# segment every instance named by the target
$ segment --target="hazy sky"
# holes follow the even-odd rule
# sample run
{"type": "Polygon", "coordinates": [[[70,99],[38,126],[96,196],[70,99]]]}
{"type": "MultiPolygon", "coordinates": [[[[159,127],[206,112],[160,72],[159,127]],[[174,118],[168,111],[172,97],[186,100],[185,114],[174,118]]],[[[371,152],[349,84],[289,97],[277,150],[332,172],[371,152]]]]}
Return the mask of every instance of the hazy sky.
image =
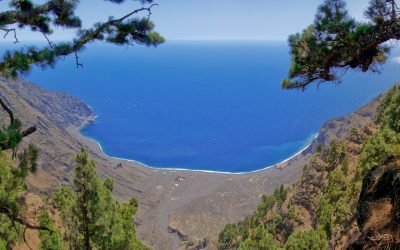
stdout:
{"type": "MultiPolygon", "coordinates": [[[[317,7],[323,0],[316,0],[244,0],[158,0],[159,6],[154,8],[152,19],[155,23],[159,32],[169,40],[286,40],[288,35],[302,30],[313,21],[314,15],[317,7]]],[[[113,15],[117,17],[125,14],[139,6],[137,2],[129,1],[122,5],[116,5],[100,0],[82,0],[77,12],[82,18],[86,27],[96,21],[106,20],[108,16],[113,15]]],[[[351,14],[358,19],[363,18],[363,12],[368,2],[367,0],[348,0],[348,6],[351,14]]],[[[26,32],[20,32],[20,39],[31,40],[43,39],[40,35],[26,32]]],[[[52,37],[55,41],[66,38],[71,34],[67,32],[56,32],[52,37]]],[[[6,9],[8,1],[1,1],[0,9],[6,9]]],[[[35,2],[44,2],[39,0],[35,2]]]]}

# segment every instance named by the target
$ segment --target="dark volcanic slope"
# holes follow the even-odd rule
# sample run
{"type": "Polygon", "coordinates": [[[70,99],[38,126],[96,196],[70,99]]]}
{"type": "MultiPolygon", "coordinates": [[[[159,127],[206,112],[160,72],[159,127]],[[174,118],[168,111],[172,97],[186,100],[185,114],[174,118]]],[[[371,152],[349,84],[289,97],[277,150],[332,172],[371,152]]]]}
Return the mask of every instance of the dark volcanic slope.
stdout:
{"type": "Polygon", "coordinates": [[[79,134],[79,129],[93,117],[91,110],[82,102],[65,94],[52,93],[34,85],[20,81],[9,81],[0,77],[0,95],[7,100],[26,126],[37,125],[39,130],[29,138],[28,142],[32,142],[40,148],[40,169],[38,174],[29,178],[30,187],[35,191],[48,192],[56,185],[71,183],[75,153],[82,147],[86,147],[97,162],[98,170],[102,176],[107,176],[115,180],[115,196],[121,200],[134,196],[141,198],[140,208],[137,220],[139,237],[153,248],[163,250],[192,248],[196,246],[211,249],[218,233],[225,224],[237,221],[252,213],[256,209],[262,194],[269,193],[282,184],[290,184],[299,179],[302,173],[303,167],[310,157],[310,153],[320,143],[327,143],[334,138],[347,136],[351,128],[370,122],[377,106],[375,102],[344,118],[327,122],[321,130],[320,135],[309,150],[285,164],[281,165],[282,169],[275,168],[244,175],[235,175],[217,174],[188,171],[177,171],[157,170],[144,167],[137,163],[108,158],[101,153],[97,145],[79,134]]]}
{"type": "Polygon", "coordinates": [[[65,94],[57,94],[46,91],[36,85],[28,84],[20,80],[12,81],[0,78],[0,95],[7,101],[14,111],[16,116],[21,119],[25,127],[36,125],[39,130],[25,140],[25,144],[32,142],[40,149],[40,170],[37,176],[30,179],[33,188],[40,190],[47,190],[51,187],[69,178],[75,153],[83,144],[66,131],[69,126],[79,126],[86,119],[92,115],[92,111],[82,102],[72,97],[65,94]]]}

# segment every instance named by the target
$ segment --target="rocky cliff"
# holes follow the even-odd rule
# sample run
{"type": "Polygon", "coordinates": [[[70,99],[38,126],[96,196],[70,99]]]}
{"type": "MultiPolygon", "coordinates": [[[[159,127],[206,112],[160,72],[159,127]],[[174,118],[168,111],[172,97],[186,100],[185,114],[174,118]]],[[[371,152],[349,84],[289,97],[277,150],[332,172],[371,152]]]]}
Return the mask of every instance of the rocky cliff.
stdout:
{"type": "Polygon", "coordinates": [[[29,178],[31,188],[38,191],[47,191],[56,185],[63,183],[68,183],[71,176],[71,172],[73,164],[74,156],[78,149],[83,146],[68,130],[71,127],[78,127],[90,119],[93,115],[92,111],[81,101],[66,94],[49,92],[35,85],[27,83],[21,80],[11,80],[0,78],[0,94],[3,99],[7,101],[15,113],[15,116],[21,119],[25,127],[36,125],[38,131],[25,139],[23,145],[34,143],[40,151],[40,155],[39,162],[41,167],[38,174],[29,178]]]}

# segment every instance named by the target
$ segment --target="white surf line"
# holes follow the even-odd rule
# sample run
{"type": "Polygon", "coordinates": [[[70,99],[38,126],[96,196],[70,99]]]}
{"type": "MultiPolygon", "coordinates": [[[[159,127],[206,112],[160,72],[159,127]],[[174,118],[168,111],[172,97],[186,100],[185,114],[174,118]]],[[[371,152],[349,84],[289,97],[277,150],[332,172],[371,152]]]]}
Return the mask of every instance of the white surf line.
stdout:
{"type": "Polygon", "coordinates": [[[107,154],[103,149],[102,145],[95,139],[82,134],[81,135],[95,142],[98,146],[102,154],[107,157],[113,159],[117,160],[130,162],[135,163],[139,165],[153,170],[166,171],[188,171],[192,172],[211,173],[219,174],[234,175],[243,175],[255,173],[263,171],[277,166],[281,164],[283,164],[291,160],[302,153],[310,147],[314,141],[319,135],[319,133],[317,133],[314,137],[310,142],[310,143],[293,155],[286,159],[280,162],[273,165],[268,166],[261,169],[252,171],[244,172],[226,172],[222,171],[202,170],[197,170],[181,168],[170,168],[154,167],[135,160],[117,157],[112,156],[107,154]]]}

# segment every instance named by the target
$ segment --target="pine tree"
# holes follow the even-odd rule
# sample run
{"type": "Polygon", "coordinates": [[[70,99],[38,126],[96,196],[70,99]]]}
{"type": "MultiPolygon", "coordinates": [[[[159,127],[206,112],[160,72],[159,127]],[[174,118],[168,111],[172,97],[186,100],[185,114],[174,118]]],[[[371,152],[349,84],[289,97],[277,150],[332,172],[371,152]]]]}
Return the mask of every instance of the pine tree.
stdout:
{"type": "Polygon", "coordinates": [[[400,40],[400,25],[399,10],[395,0],[371,0],[367,9],[365,15],[369,22],[358,22],[348,14],[345,1],[341,0],[325,0],[323,4],[318,8],[314,23],[307,28],[301,33],[289,36],[289,44],[291,48],[292,63],[289,73],[289,77],[283,81],[282,86],[287,89],[296,88],[304,89],[314,82],[320,83],[329,81],[340,82],[341,76],[349,69],[358,69],[364,72],[368,71],[379,72],[379,66],[385,62],[391,49],[387,42],[393,40],[400,40]]]}
{"type": "Polygon", "coordinates": [[[76,158],[77,164],[74,181],[75,190],[68,186],[61,187],[54,192],[53,199],[55,207],[61,211],[62,220],[65,227],[65,238],[68,243],[70,249],[83,249],[87,250],[94,249],[148,249],[136,239],[133,218],[138,208],[138,200],[132,199],[127,203],[121,204],[113,200],[112,195],[112,187],[110,180],[101,181],[97,175],[94,161],[88,159],[88,153],[83,148],[76,158]]]}

